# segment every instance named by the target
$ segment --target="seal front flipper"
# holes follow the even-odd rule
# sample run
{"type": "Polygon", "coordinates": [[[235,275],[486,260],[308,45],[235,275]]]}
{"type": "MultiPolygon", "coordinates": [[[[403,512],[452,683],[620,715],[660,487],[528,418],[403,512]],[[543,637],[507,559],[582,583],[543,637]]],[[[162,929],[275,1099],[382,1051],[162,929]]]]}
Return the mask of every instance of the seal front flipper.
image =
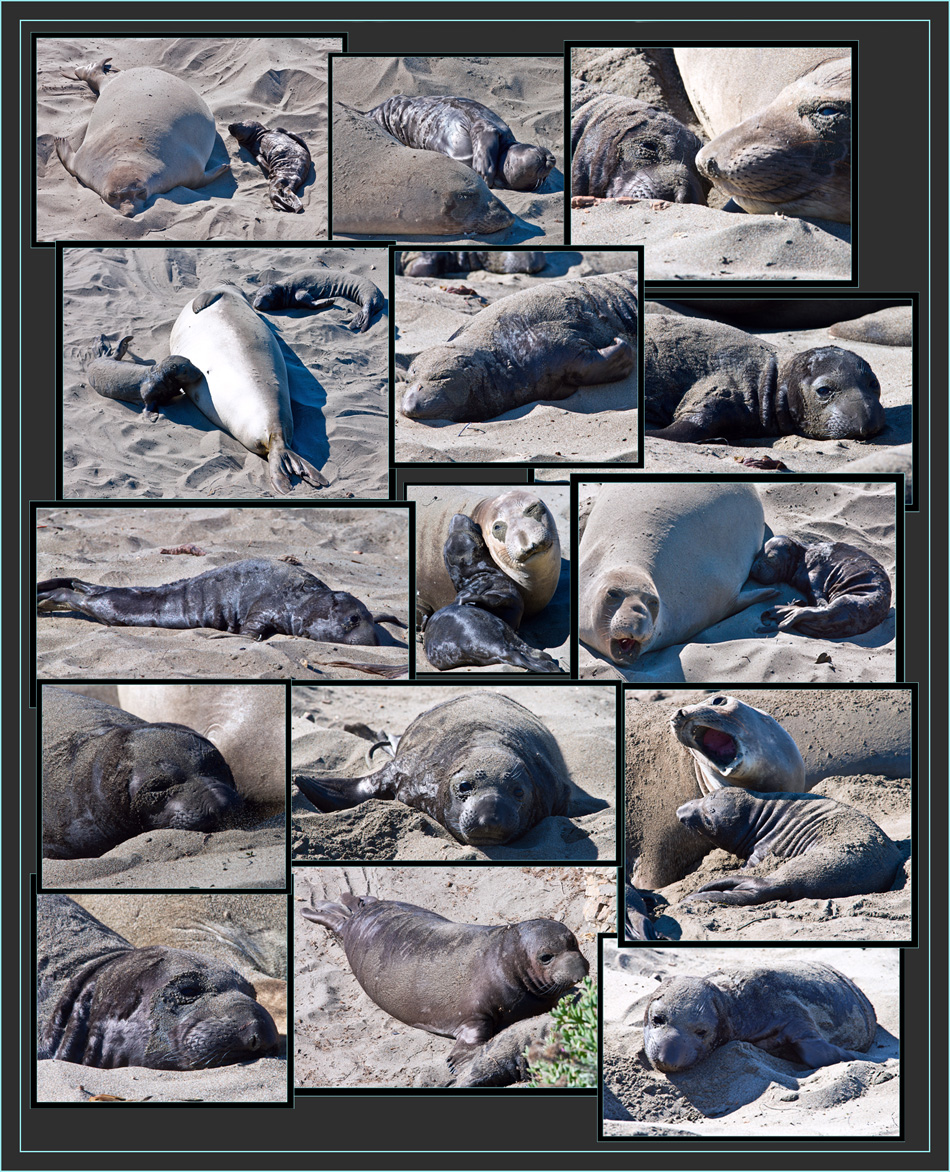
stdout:
{"type": "Polygon", "coordinates": [[[564,378],[577,386],[601,384],[623,380],[632,372],[636,365],[636,348],[629,343],[616,337],[611,345],[598,349],[584,340],[565,357],[564,378]]]}
{"type": "Polygon", "coordinates": [[[230,161],[227,161],[205,172],[195,180],[187,185],[192,189],[199,189],[211,183],[223,175],[230,170],[230,161]]]}

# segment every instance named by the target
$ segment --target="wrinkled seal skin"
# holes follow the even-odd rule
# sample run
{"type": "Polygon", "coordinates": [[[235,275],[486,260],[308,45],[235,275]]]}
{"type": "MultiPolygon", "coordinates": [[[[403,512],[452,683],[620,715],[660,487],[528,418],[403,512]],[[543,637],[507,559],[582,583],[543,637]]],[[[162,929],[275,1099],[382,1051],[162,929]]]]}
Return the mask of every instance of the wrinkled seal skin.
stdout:
{"type": "Polygon", "coordinates": [[[378,125],[407,147],[439,152],[472,168],[489,187],[533,191],[539,188],[555,165],[555,157],[547,148],[518,142],[507,124],[489,108],[474,100],[451,96],[424,96],[412,98],[398,94],[366,112],[378,125]]]}
{"type": "Polygon", "coordinates": [[[900,850],[869,817],[851,807],[818,795],[798,794],[780,797],[731,787],[681,805],[676,814],[683,825],[709,839],[715,845],[747,860],[740,874],[711,881],[687,898],[734,905],[757,905],[771,900],[828,899],[890,890],[902,860],[900,850]],[[745,875],[744,870],[766,863],[775,868],[768,873],[745,875]]]}
{"type": "Polygon", "coordinates": [[[832,346],[809,349],[780,364],[773,346],[721,322],[650,313],[644,319],[645,405],[649,436],[681,442],[698,442],[716,439],[739,440],[793,434],[819,439],[866,439],[882,431],[887,420],[880,401],[881,385],[866,361],[853,352],[832,346]]]}
{"type": "Polygon", "coordinates": [[[212,743],[185,725],[166,723],[150,724],[109,704],[56,687],[43,688],[43,856],[47,858],[96,858],[123,842],[151,829],[180,829],[208,832],[224,829],[242,803],[226,761],[212,743]]]}
{"type": "Polygon", "coordinates": [[[50,579],[37,583],[37,610],[72,610],[108,625],[156,626],[175,629],[212,628],[250,636],[260,641],[278,633],[321,641],[360,645],[377,645],[389,637],[375,625],[380,622],[400,623],[391,616],[371,616],[365,605],[349,593],[334,591],[305,569],[275,559],[250,559],[217,567],[197,576],[155,586],[133,587],[107,587],[68,578],[50,579]]]}
{"type": "Polygon", "coordinates": [[[339,269],[325,268],[313,270],[298,270],[280,283],[264,285],[251,299],[254,310],[269,312],[284,309],[323,309],[332,304],[332,297],[342,297],[361,308],[349,328],[355,332],[363,332],[368,329],[372,320],[385,307],[385,299],[380,289],[371,281],[339,269]]]}
{"type": "Polygon", "coordinates": [[[566,399],[580,387],[624,380],[635,367],[637,338],[637,271],[632,270],[551,283],[509,295],[480,311],[442,345],[425,350],[414,359],[406,376],[409,384],[400,406],[403,414],[416,420],[446,419],[458,422],[485,421],[533,401],[566,399]]]}
{"type": "Polygon", "coordinates": [[[871,1003],[854,982],[828,964],[806,963],[744,968],[724,967],[706,977],[680,977],[664,980],[648,1001],[644,1019],[644,1049],[653,1068],[670,1075],[689,1069],[709,1056],[715,1049],[731,1041],[745,1041],[787,1061],[814,1068],[856,1059],[870,1048],[876,1032],[876,1017],[871,1003]]]}
{"type": "Polygon", "coordinates": [[[162,70],[144,67],[121,71],[108,67],[109,57],[98,63],[78,68],[72,76],[87,83],[99,97],[85,129],[77,135],[75,148],[67,137],[55,138],[56,150],[66,170],[98,194],[114,210],[127,217],[142,212],[149,197],[170,191],[175,187],[202,188],[230,170],[229,161],[206,171],[216,136],[213,115],[204,101],[187,83],[162,70]]]}
{"type": "Polygon", "coordinates": [[[515,582],[499,569],[489,552],[478,524],[472,518],[457,513],[452,519],[443,553],[446,569],[457,591],[455,602],[490,611],[516,630],[520,624],[524,610],[524,600],[515,582]]]}
{"type": "Polygon", "coordinates": [[[538,919],[494,927],[454,923],[433,912],[411,904],[344,892],[339,903],[325,902],[301,909],[303,916],[330,929],[340,938],[354,976],[371,1000],[390,1015],[412,1027],[456,1039],[447,1059],[451,1065],[470,1057],[479,1046],[510,1025],[547,1012],[589,972],[589,964],[580,951],[575,936],[561,921],[538,919]]]}
{"type": "Polygon", "coordinates": [[[695,158],[703,143],[694,133],[667,112],[633,98],[600,91],[584,82],[573,78],[571,88],[571,194],[608,198],[622,197],[669,200],[678,203],[705,204],[709,183],[696,171],[695,158]]]}
{"type": "MultiPolygon", "coordinates": [[[[805,596],[805,602],[798,601],[786,606],[777,606],[762,614],[763,622],[810,637],[831,639],[854,637],[872,630],[888,617],[892,595],[890,579],[884,567],[868,553],[844,542],[824,542],[806,546],[786,536],[775,536],[768,541],[752,565],[749,577],[766,584],[786,582],[805,596]]],[[[766,625],[763,630],[775,629],[766,625]]]]}
{"type": "Polygon", "coordinates": [[[307,144],[297,135],[280,127],[269,131],[259,122],[247,121],[228,125],[229,133],[236,138],[241,147],[249,151],[269,179],[269,200],[276,210],[297,213],[303,212],[303,205],[296,193],[309,176],[312,162],[307,144]]]}
{"type": "Polygon", "coordinates": [[[102,336],[98,348],[99,357],[93,359],[85,366],[85,374],[92,388],[103,397],[143,404],[143,412],[153,421],[159,418],[159,408],[171,402],[204,376],[189,360],[179,355],[171,355],[154,366],[122,361],[132,338],[131,334],[120,340],[114,352],[102,336]]]}
{"type": "Polygon", "coordinates": [[[482,270],[495,273],[535,273],[544,269],[547,262],[544,252],[524,251],[433,251],[406,251],[397,253],[395,259],[395,273],[410,277],[435,277],[448,273],[464,273],[482,270]]]}
{"type": "Polygon", "coordinates": [[[500,694],[474,691],[435,706],[415,719],[400,739],[394,758],[380,771],[362,778],[294,776],[295,785],[322,812],[352,808],[369,799],[398,800],[431,816],[460,841],[477,845],[499,845],[522,836],[545,817],[566,813],[571,800],[571,786],[561,753],[552,734],[540,720],[520,704],[500,694]]]}
{"type": "Polygon", "coordinates": [[[708,143],[695,158],[701,173],[746,212],[851,222],[851,66],[849,56],[821,62],[782,90],[768,106],[708,143]]]}

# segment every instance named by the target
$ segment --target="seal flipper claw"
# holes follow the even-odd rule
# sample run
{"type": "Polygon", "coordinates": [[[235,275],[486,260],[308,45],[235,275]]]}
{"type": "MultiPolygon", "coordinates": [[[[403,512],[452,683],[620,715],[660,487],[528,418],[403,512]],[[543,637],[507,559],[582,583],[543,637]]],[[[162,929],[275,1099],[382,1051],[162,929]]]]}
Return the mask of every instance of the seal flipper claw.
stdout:
{"type": "Polygon", "coordinates": [[[294,475],[314,487],[327,487],[330,481],[325,477],[304,458],[290,449],[273,443],[268,454],[268,467],[271,483],[275,490],[285,496],[292,488],[290,477],[294,475]]]}

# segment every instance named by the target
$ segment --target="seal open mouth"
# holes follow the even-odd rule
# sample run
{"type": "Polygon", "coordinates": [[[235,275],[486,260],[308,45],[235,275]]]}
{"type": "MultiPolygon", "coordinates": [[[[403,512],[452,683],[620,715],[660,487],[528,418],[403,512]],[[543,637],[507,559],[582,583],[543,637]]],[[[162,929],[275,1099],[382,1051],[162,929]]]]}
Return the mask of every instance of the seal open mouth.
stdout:
{"type": "Polygon", "coordinates": [[[716,764],[720,766],[727,766],[735,760],[738,752],[738,746],[736,740],[730,735],[722,730],[701,726],[696,731],[696,742],[703,752],[716,764]]]}
{"type": "Polygon", "coordinates": [[[637,640],[630,638],[618,638],[611,641],[611,658],[616,661],[618,658],[627,661],[633,661],[638,657],[641,649],[641,645],[637,640]]]}

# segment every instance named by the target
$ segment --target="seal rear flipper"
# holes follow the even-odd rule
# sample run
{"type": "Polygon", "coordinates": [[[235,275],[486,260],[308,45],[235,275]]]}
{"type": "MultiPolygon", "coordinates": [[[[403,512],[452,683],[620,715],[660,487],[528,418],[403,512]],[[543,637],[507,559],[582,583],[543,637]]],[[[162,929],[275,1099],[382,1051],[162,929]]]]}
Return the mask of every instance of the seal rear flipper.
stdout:
{"type": "Polygon", "coordinates": [[[373,782],[374,774],[359,778],[337,777],[317,777],[295,775],[293,781],[300,792],[321,812],[327,813],[354,808],[372,797],[384,800],[392,800],[395,794],[389,789],[385,789],[377,782],[373,782]]]}
{"type": "MultiPolygon", "coordinates": [[[[272,206],[277,210],[293,213],[302,213],[304,209],[303,204],[293,189],[293,180],[279,179],[270,181],[269,190],[269,196],[272,206]]],[[[333,302],[320,304],[320,308],[326,307],[333,302]]]]}
{"type": "Polygon", "coordinates": [[[351,909],[340,903],[325,901],[317,903],[312,907],[306,906],[301,909],[301,915],[305,918],[322,925],[337,934],[341,932],[346,922],[353,913],[351,909]]]}
{"type": "Polygon", "coordinates": [[[596,385],[623,380],[635,369],[637,357],[636,347],[616,336],[611,345],[598,349],[586,342],[574,350],[567,359],[564,371],[564,379],[577,385],[596,385]]]}
{"type": "Polygon", "coordinates": [[[282,495],[288,494],[292,487],[290,476],[296,476],[306,483],[318,488],[329,486],[329,480],[305,459],[290,449],[273,442],[268,453],[268,467],[271,483],[274,489],[282,495]]]}

